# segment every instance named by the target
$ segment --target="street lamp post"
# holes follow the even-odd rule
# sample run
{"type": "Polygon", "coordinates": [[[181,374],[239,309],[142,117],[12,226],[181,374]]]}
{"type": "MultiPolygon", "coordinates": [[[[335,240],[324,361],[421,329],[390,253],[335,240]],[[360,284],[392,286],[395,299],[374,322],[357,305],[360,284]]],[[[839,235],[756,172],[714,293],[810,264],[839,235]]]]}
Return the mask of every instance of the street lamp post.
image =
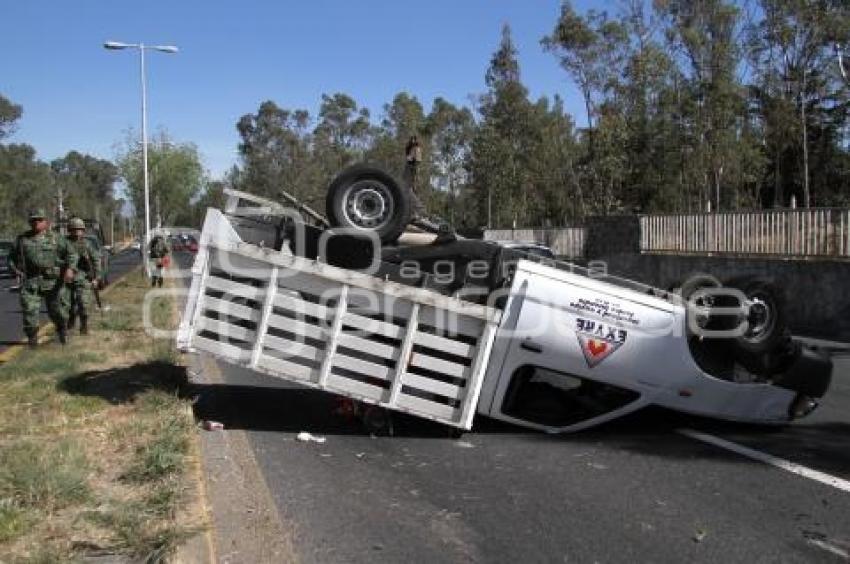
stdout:
{"type": "Polygon", "coordinates": [[[138,49],[140,54],[140,69],[142,100],[142,144],[143,166],[144,199],[145,207],[145,221],[144,244],[146,249],[150,241],[150,205],[147,148],[147,124],[146,91],[145,50],[151,50],[173,54],[178,52],[178,48],[174,46],[163,45],[153,46],[147,46],[142,43],[136,44],[130,44],[112,41],[108,41],[104,43],[104,48],[111,50],[121,50],[131,48],[138,49]]]}

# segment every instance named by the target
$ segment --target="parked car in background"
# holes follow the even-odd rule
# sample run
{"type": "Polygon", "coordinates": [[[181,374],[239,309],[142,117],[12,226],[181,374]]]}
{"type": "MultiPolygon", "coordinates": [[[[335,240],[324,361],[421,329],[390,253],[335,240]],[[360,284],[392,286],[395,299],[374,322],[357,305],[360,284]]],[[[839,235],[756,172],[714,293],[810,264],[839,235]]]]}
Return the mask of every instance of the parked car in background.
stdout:
{"type": "Polygon", "coordinates": [[[167,239],[167,244],[172,252],[179,252],[185,250],[183,241],[181,237],[173,235],[169,235],[167,239]]]}
{"type": "Polygon", "coordinates": [[[12,251],[14,244],[14,242],[10,240],[0,240],[0,278],[10,277],[14,275],[9,262],[9,256],[12,251]]]}
{"type": "Polygon", "coordinates": [[[197,253],[199,248],[198,242],[196,238],[192,236],[187,236],[186,250],[193,253],[197,253]]]}

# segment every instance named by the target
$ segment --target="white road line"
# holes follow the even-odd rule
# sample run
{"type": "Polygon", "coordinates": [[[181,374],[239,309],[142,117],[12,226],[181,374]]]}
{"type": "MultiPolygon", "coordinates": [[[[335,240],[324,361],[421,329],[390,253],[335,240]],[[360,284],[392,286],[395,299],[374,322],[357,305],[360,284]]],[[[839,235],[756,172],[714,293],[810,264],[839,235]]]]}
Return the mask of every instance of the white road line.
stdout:
{"type": "Polygon", "coordinates": [[[798,475],[850,493],[850,481],[827,474],[789,461],[784,459],[749,448],[727,440],[690,429],[683,428],[676,431],[680,434],[719,447],[798,475]]]}
{"type": "Polygon", "coordinates": [[[807,542],[840,557],[844,559],[850,559],[850,553],[840,548],[821,540],[817,539],[807,539],[807,542]]]}

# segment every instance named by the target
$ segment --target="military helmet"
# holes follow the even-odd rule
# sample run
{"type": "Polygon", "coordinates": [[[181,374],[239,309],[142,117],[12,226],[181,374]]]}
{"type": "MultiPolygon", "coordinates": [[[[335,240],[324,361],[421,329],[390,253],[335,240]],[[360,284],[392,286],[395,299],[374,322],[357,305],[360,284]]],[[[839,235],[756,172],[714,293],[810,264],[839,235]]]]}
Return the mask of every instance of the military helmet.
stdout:
{"type": "Polygon", "coordinates": [[[81,218],[75,217],[70,220],[68,224],[68,228],[73,230],[74,229],[85,229],[86,227],[84,222],[81,218]]]}
{"type": "Polygon", "coordinates": [[[34,208],[29,213],[29,220],[40,219],[46,219],[47,215],[45,212],[44,208],[34,208]]]}

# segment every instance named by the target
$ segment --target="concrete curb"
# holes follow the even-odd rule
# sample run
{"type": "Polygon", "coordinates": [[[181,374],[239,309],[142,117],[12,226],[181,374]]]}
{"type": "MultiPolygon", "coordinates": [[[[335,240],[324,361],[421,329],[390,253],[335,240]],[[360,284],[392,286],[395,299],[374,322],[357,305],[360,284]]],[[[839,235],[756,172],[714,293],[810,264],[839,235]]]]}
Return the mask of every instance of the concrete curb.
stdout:
{"type": "MultiPolygon", "coordinates": [[[[214,561],[223,563],[248,562],[275,562],[285,563],[298,561],[293,546],[291,526],[287,527],[277,509],[273,497],[253,452],[247,433],[242,430],[224,430],[210,432],[200,431],[202,476],[210,520],[211,545],[214,561]]],[[[190,362],[192,383],[225,385],[214,359],[193,354],[190,362]]]]}

